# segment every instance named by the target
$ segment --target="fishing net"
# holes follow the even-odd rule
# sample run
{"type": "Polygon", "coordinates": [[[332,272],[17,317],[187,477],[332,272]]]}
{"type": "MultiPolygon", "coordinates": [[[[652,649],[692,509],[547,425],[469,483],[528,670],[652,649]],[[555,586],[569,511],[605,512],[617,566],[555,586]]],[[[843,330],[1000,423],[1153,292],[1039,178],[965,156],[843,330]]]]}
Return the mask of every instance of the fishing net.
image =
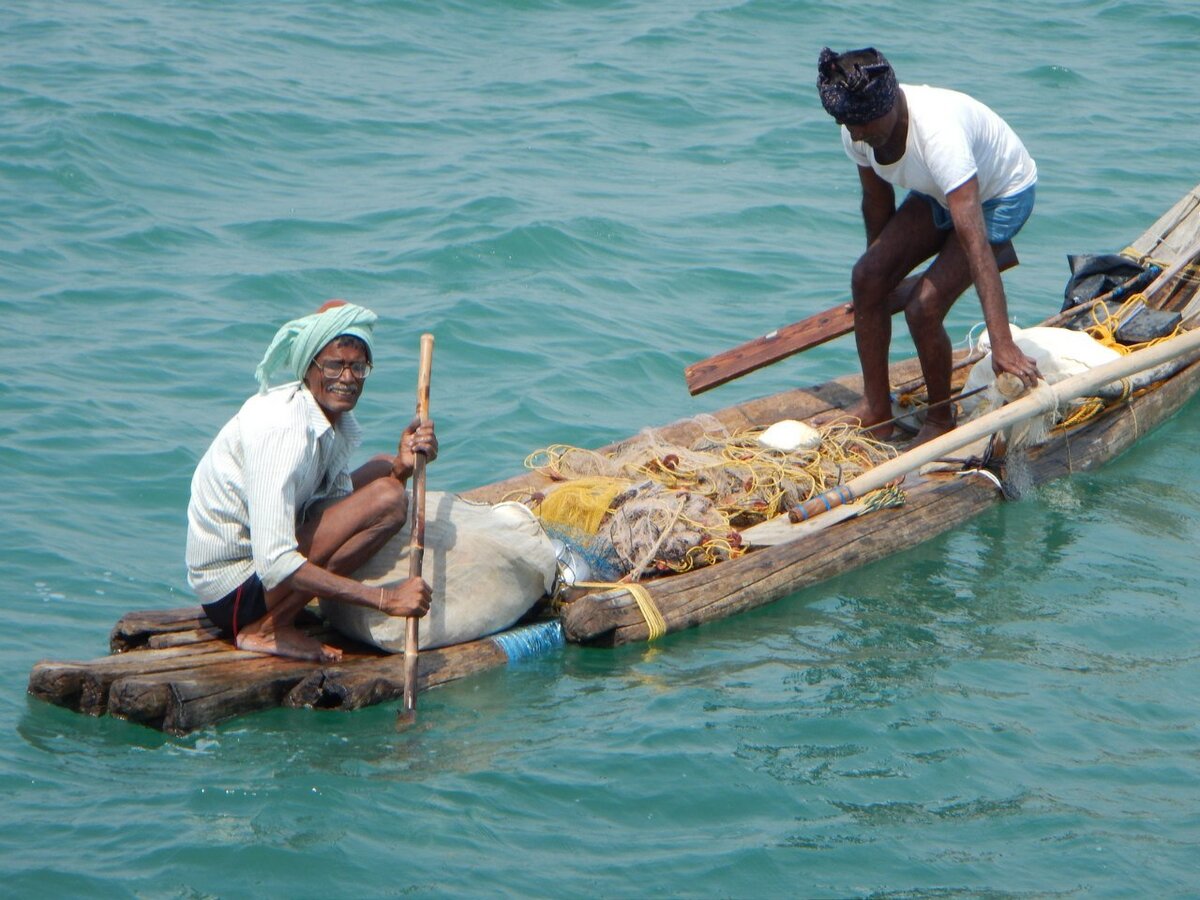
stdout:
{"type": "Polygon", "coordinates": [[[775,516],[825,490],[849,480],[896,454],[892,446],[873,440],[851,425],[837,423],[820,428],[820,445],[812,449],[789,451],[770,448],[759,442],[764,429],[757,428],[731,433],[709,416],[697,421],[704,430],[689,446],[670,441],[651,429],[603,453],[560,444],[531,453],[525,464],[558,482],[543,492],[525,499],[553,535],[572,544],[596,571],[623,576],[685,571],[737,556],[743,552],[738,530],[775,516]]]}

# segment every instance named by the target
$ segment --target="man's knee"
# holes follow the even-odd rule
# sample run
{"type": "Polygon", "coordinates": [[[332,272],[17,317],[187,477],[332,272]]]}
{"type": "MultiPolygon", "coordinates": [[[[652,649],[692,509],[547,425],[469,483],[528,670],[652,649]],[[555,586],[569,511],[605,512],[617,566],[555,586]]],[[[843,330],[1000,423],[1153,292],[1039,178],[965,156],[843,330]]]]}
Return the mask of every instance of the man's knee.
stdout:
{"type": "Polygon", "coordinates": [[[912,292],[908,302],[904,308],[905,316],[910,332],[915,336],[941,329],[944,319],[954,303],[964,291],[959,291],[953,295],[939,290],[927,281],[922,281],[912,292]]]}
{"type": "Polygon", "coordinates": [[[851,293],[857,308],[868,310],[875,310],[883,308],[889,294],[900,281],[882,270],[867,254],[860,258],[853,268],[851,276],[851,293]]]}
{"type": "Polygon", "coordinates": [[[372,481],[364,490],[371,490],[371,501],[372,518],[374,525],[389,534],[394,534],[400,530],[407,520],[408,506],[408,497],[403,484],[395,478],[389,476],[372,481]]]}
{"type": "Polygon", "coordinates": [[[945,314],[938,314],[938,309],[940,305],[931,294],[931,291],[914,291],[904,310],[906,321],[911,334],[918,335],[932,327],[940,324],[945,314]]]}

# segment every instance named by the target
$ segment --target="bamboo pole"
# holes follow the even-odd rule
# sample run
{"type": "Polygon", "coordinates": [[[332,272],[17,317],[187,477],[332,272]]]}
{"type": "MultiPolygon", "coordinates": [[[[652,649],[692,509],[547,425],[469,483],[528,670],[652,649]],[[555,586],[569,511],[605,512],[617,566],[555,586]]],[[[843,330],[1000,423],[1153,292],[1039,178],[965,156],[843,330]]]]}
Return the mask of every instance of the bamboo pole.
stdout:
{"type": "Polygon", "coordinates": [[[1100,387],[1170,361],[1200,349],[1200,329],[1133,353],[1051,385],[1042,382],[1026,396],[921,445],[795,507],[788,514],[792,522],[800,522],[842,505],[901,478],[930,462],[944,457],[981,438],[1057,408],[1068,401],[1093,394],[1100,387]]]}
{"type": "MultiPolygon", "coordinates": [[[[417,452],[414,459],[412,508],[409,513],[414,517],[410,535],[409,578],[422,578],[425,527],[426,459],[424,452],[417,452]]],[[[415,722],[418,666],[419,618],[408,616],[406,624],[403,706],[397,716],[397,727],[415,722]]],[[[427,333],[421,336],[416,411],[420,423],[425,424],[429,418],[430,386],[434,335],[427,333]]]]}

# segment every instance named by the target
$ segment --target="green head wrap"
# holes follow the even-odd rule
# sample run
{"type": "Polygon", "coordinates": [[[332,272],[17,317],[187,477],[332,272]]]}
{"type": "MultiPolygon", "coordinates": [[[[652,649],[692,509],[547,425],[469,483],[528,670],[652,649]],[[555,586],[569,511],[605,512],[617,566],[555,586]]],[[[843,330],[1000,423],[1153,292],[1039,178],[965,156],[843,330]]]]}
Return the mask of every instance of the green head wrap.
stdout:
{"type": "Polygon", "coordinates": [[[279,329],[257,367],[255,374],[262,394],[268,390],[271,375],[280,370],[287,370],[297,381],[302,381],[310,364],[324,346],[339,336],[348,335],[360,339],[366,344],[369,358],[373,359],[372,329],[378,317],[374,312],[353,304],[343,303],[339,305],[327,304],[320,312],[290,321],[279,329]]]}

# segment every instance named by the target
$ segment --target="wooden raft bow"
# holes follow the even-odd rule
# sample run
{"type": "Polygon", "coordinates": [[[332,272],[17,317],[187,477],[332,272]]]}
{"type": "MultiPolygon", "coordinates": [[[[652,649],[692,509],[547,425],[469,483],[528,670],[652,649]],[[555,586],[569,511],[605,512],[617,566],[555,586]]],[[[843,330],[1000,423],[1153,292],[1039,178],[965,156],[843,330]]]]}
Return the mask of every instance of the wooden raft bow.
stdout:
{"type": "Polygon", "coordinates": [[[1102,386],[1200,350],[1200,329],[1166,340],[1147,349],[1139,350],[1051,385],[1043,382],[1023,397],[927,442],[793,508],[788,514],[792,522],[800,522],[840,506],[903,477],[930,462],[948,455],[983,437],[1059,407],[1070,400],[1090,395],[1102,386]]]}
{"type": "MultiPolygon", "coordinates": [[[[416,452],[414,457],[412,514],[414,518],[410,535],[409,578],[422,578],[424,544],[426,480],[426,455],[422,452],[416,452]]],[[[406,622],[403,705],[397,716],[397,726],[415,722],[418,666],[419,618],[409,616],[406,622]]],[[[434,337],[427,332],[421,336],[416,413],[420,424],[425,424],[429,418],[430,386],[434,337]]]]}

